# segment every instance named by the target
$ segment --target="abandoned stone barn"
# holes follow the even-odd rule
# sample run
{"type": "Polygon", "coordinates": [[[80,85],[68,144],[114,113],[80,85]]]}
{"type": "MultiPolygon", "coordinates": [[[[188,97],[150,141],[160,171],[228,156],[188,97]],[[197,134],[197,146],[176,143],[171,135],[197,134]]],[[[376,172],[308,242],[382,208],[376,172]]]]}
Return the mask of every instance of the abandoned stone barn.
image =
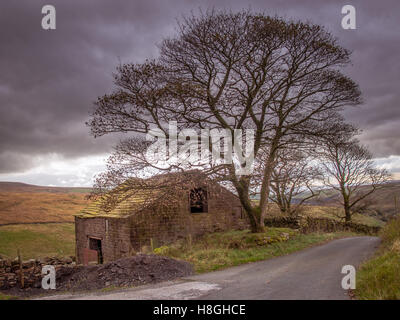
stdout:
{"type": "Polygon", "coordinates": [[[187,178],[179,174],[168,174],[145,180],[137,179],[133,188],[125,183],[109,194],[95,201],[88,207],[75,216],[76,248],[77,262],[85,264],[93,260],[101,263],[132,255],[141,250],[145,246],[157,247],[182,238],[197,237],[206,233],[236,229],[242,229],[248,226],[244,211],[237,196],[232,193],[222,186],[203,177],[194,179],[190,185],[182,182],[187,178]],[[174,180],[175,184],[168,185],[168,180],[174,180]]]}

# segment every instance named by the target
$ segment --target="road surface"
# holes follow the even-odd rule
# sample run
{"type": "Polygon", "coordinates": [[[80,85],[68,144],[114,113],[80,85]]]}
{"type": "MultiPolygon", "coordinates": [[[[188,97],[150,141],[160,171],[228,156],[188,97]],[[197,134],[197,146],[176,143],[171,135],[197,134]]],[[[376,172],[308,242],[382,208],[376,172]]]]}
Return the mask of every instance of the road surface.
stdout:
{"type": "Polygon", "coordinates": [[[109,299],[113,300],[122,299],[216,299],[220,300],[231,299],[245,300],[250,299],[283,299],[287,300],[294,299],[349,299],[348,292],[341,287],[342,278],[346,275],[341,274],[342,267],[347,264],[356,267],[373,253],[379,243],[379,238],[373,237],[354,237],[335,240],[325,244],[300,251],[289,255],[230,268],[220,271],[197,275],[173,281],[104,293],[96,293],[76,295],[61,295],[45,297],[41,299],[83,299],[100,300],[109,299]]]}

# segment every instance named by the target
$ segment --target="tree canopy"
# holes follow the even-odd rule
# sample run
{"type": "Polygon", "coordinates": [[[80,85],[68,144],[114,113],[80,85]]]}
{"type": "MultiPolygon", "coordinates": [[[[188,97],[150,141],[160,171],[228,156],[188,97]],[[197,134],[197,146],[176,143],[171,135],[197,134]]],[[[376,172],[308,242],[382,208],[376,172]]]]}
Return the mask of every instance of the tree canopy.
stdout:
{"type": "MultiPolygon", "coordinates": [[[[98,98],[89,124],[93,135],[98,136],[117,132],[132,133],[132,137],[120,143],[114,155],[110,158],[108,172],[98,178],[98,185],[118,183],[142,170],[175,171],[196,167],[211,177],[227,184],[237,193],[248,216],[253,233],[263,229],[263,217],[266,213],[272,174],[278,152],[296,144],[313,143],[311,137],[321,136],[330,128],[339,128],[334,124],[341,118],[337,115],[341,108],[360,104],[360,91],[356,83],[342,73],[341,69],[350,62],[350,52],[339,45],[334,37],[321,26],[245,11],[235,13],[224,11],[209,10],[181,19],[174,36],[163,40],[158,58],[138,64],[124,64],[119,66],[115,75],[115,91],[98,98]],[[169,137],[168,124],[175,120],[179,130],[223,129],[230,133],[235,141],[234,129],[254,129],[254,158],[258,159],[262,153],[265,164],[259,184],[261,194],[260,213],[251,206],[250,193],[254,186],[253,174],[239,174],[234,164],[192,163],[183,165],[179,163],[164,167],[159,167],[145,157],[145,152],[149,144],[144,135],[155,128],[169,137]]],[[[219,141],[209,146],[212,150],[219,141]]]]}

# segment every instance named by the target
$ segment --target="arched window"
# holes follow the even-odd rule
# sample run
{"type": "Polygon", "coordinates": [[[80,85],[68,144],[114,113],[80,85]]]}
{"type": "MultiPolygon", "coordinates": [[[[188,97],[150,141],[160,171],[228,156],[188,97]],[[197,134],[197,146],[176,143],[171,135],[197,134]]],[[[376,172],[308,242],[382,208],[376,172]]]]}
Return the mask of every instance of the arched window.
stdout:
{"type": "Polygon", "coordinates": [[[205,188],[195,188],[190,191],[190,212],[193,213],[206,213],[208,212],[207,191],[205,188]]]}

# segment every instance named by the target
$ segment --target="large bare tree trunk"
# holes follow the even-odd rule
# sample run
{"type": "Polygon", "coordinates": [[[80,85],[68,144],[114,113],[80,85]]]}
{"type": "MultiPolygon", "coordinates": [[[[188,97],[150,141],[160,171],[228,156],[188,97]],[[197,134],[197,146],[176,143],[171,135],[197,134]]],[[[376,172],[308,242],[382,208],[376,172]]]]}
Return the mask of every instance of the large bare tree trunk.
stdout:
{"type": "Polygon", "coordinates": [[[344,206],[345,216],[345,220],[346,222],[350,222],[351,220],[351,214],[350,205],[348,200],[346,201],[345,199],[344,206]]]}
{"type": "Polygon", "coordinates": [[[345,186],[343,182],[340,183],[341,189],[341,191],[343,199],[343,205],[345,213],[345,220],[346,222],[350,222],[351,220],[351,214],[350,197],[346,190],[345,186]]]}
{"type": "Polygon", "coordinates": [[[266,169],[264,173],[265,175],[265,179],[264,179],[261,187],[260,204],[260,223],[263,227],[264,225],[264,220],[266,217],[268,213],[268,199],[270,191],[270,187],[271,175],[273,169],[272,165],[268,164],[267,163],[266,169]]]}
{"type": "Polygon", "coordinates": [[[261,191],[260,200],[260,225],[264,228],[264,221],[268,213],[268,201],[270,192],[271,184],[271,179],[274,168],[275,163],[275,159],[278,142],[278,137],[275,137],[274,141],[272,142],[268,157],[266,160],[263,175],[262,183],[260,193],[261,191]]]}
{"type": "Polygon", "coordinates": [[[244,182],[243,178],[239,185],[235,186],[238,193],[239,198],[244,209],[249,219],[251,232],[256,233],[263,232],[264,230],[264,224],[261,224],[262,219],[261,218],[261,213],[256,210],[252,204],[249,195],[249,188],[248,183],[244,182]]]}

